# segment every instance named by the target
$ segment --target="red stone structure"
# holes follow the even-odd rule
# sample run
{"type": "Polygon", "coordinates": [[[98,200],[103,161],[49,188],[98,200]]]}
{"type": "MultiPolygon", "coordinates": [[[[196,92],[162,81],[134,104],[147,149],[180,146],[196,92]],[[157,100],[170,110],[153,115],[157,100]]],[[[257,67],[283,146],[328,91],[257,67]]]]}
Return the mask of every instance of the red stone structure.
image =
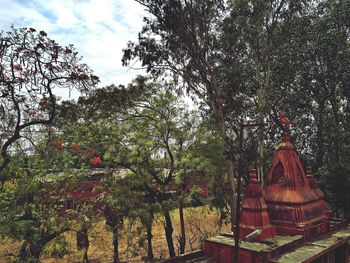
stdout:
{"type": "Polygon", "coordinates": [[[325,204],[323,198],[318,197],[318,192],[322,192],[311,188],[309,181],[304,172],[302,164],[292,143],[291,143],[289,134],[283,134],[282,142],[278,147],[277,152],[274,158],[264,186],[264,196],[269,208],[269,214],[271,222],[277,228],[279,233],[290,234],[299,234],[308,237],[321,235],[328,231],[328,226],[327,217],[324,213],[325,204]]]}
{"type": "Polygon", "coordinates": [[[310,187],[315,194],[321,201],[321,203],[324,215],[328,218],[330,215],[329,211],[324,201],[324,195],[320,188],[319,189],[318,183],[311,169],[311,167],[308,167],[307,170],[306,175],[308,179],[310,187]]]}
{"type": "Polygon", "coordinates": [[[260,183],[258,183],[257,178],[256,170],[252,169],[250,172],[250,180],[247,186],[244,200],[242,201],[241,210],[240,238],[244,238],[249,234],[257,229],[262,232],[256,237],[251,240],[258,241],[270,237],[274,236],[276,232],[275,226],[271,226],[268,211],[268,207],[263,197],[262,192],[262,187],[260,183]]]}
{"type": "MultiPolygon", "coordinates": [[[[250,179],[241,208],[240,240],[238,253],[239,263],[340,263],[349,262],[348,245],[350,238],[350,229],[345,220],[331,218],[324,201],[324,197],[310,169],[305,174],[304,169],[289,135],[285,132],[274,157],[263,188],[256,180],[256,174],[254,170],[250,172],[250,179]]],[[[235,246],[233,234],[229,233],[209,238],[204,242],[204,254],[211,262],[222,263],[232,263],[235,246]]]]}
{"type": "MultiPolygon", "coordinates": [[[[45,182],[42,186],[46,191],[46,196],[48,203],[52,202],[56,199],[62,200],[62,214],[69,209],[75,209],[80,205],[84,203],[90,204],[96,213],[102,213],[105,207],[104,203],[98,200],[99,195],[103,193],[102,189],[103,187],[103,179],[106,175],[103,168],[93,168],[95,169],[87,170],[83,180],[78,182],[74,185],[70,185],[66,184],[58,186],[50,182],[45,182]]],[[[201,172],[195,171],[186,175],[186,182],[182,186],[182,191],[188,191],[194,188],[197,188],[201,190],[200,196],[206,199],[209,195],[208,182],[202,179],[206,176],[201,172]]],[[[167,186],[166,190],[167,194],[172,195],[176,193],[176,186],[174,184],[167,186]]],[[[121,169],[114,171],[122,175],[126,170],[121,169]]],[[[60,174],[56,174],[55,176],[60,176],[60,174]]],[[[153,198],[151,202],[154,202],[153,198]]],[[[150,200],[146,201],[150,203],[150,200]]]]}
{"type": "MultiPolygon", "coordinates": [[[[63,214],[69,209],[76,209],[79,205],[84,204],[90,204],[94,212],[98,213],[102,213],[104,209],[105,205],[100,201],[97,200],[102,191],[100,188],[102,188],[103,184],[101,180],[104,175],[103,169],[96,168],[93,170],[89,171],[84,179],[85,179],[73,185],[64,184],[62,185],[56,185],[50,182],[45,182],[42,186],[46,191],[46,198],[48,203],[53,202],[56,200],[60,200],[62,206],[61,213],[63,214]]],[[[55,176],[60,176],[60,174],[56,174],[55,176]]]]}

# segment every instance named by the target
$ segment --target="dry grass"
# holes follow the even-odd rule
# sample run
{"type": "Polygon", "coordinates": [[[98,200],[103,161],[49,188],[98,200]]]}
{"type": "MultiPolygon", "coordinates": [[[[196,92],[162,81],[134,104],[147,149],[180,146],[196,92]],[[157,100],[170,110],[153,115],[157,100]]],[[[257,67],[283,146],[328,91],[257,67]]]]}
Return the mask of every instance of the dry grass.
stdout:
{"type": "MultiPolygon", "coordinates": [[[[216,211],[211,211],[205,207],[199,207],[195,208],[188,208],[185,210],[187,243],[186,248],[187,252],[197,249],[201,247],[201,242],[207,237],[215,234],[221,231],[229,231],[229,226],[225,225],[221,227],[217,225],[218,219],[218,215],[216,211]]],[[[131,224],[126,223],[121,235],[120,244],[119,248],[121,260],[128,262],[142,262],[142,257],[147,255],[147,245],[145,232],[140,230],[138,222],[131,224]]],[[[89,233],[90,246],[88,253],[90,261],[94,263],[101,262],[112,262],[113,251],[112,238],[111,232],[106,229],[104,220],[97,222],[89,233]]],[[[44,253],[41,258],[41,262],[54,263],[80,262],[82,257],[81,252],[77,251],[75,243],[75,232],[67,232],[61,237],[68,243],[69,252],[61,259],[56,259],[49,256],[48,253],[44,253]]],[[[163,259],[168,256],[166,240],[164,234],[163,221],[161,217],[155,220],[153,227],[153,247],[156,259],[163,259]]],[[[15,241],[8,239],[0,239],[0,263],[5,262],[9,262],[15,258],[19,250],[21,242],[15,241]]],[[[174,230],[174,243],[177,250],[177,237],[180,232],[179,216],[176,209],[172,214],[174,230]]]]}

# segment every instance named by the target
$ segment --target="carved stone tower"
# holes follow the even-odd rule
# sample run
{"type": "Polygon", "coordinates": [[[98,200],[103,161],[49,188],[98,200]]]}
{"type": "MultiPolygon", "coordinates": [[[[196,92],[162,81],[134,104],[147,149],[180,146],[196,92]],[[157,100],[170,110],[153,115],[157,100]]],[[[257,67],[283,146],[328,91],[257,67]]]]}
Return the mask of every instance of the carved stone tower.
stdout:
{"type": "Polygon", "coordinates": [[[328,218],[325,212],[325,205],[321,190],[312,189],[309,180],[306,176],[301,162],[298,156],[294,146],[291,142],[290,135],[284,132],[282,140],[273,159],[264,188],[264,195],[268,208],[271,224],[275,225],[278,232],[288,234],[300,234],[307,238],[319,235],[327,232],[329,227],[328,218]]]}

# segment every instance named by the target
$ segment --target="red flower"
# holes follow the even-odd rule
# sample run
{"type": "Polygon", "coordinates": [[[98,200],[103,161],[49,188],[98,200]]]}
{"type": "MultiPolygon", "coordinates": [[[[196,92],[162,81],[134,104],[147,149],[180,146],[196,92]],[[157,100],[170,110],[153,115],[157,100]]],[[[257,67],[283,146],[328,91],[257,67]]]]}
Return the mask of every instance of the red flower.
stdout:
{"type": "Polygon", "coordinates": [[[37,114],[37,110],[34,110],[34,109],[30,111],[29,110],[28,115],[29,117],[33,117],[37,114]]]}
{"type": "Polygon", "coordinates": [[[85,159],[89,157],[94,155],[96,153],[96,149],[92,149],[92,150],[87,151],[83,153],[83,158],[85,159]]]}
{"type": "Polygon", "coordinates": [[[96,166],[102,163],[102,161],[100,157],[99,156],[95,156],[94,158],[93,156],[92,163],[95,167],[96,166]]]}
{"type": "Polygon", "coordinates": [[[84,152],[82,158],[85,159],[89,157],[90,157],[90,152],[88,151],[86,152],[84,152]]]}
{"type": "Polygon", "coordinates": [[[58,140],[54,140],[56,141],[54,142],[57,149],[62,149],[62,144],[61,140],[57,139],[58,140]]]}
{"type": "Polygon", "coordinates": [[[46,98],[42,98],[39,102],[39,105],[41,109],[45,107],[48,103],[48,100],[46,98]]]}
{"type": "Polygon", "coordinates": [[[23,69],[21,65],[15,64],[14,66],[13,64],[13,69],[17,71],[22,71],[23,69]]]}
{"type": "Polygon", "coordinates": [[[29,28],[29,31],[32,32],[36,32],[36,29],[32,28],[29,28]]]}
{"type": "Polygon", "coordinates": [[[78,152],[80,149],[80,145],[78,143],[74,143],[73,145],[74,151],[78,152]]]}
{"type": "Polygon", "coordinates": [[[279,114],[279,119],[282,124],[290,125],[292,122],[281,112],[277,113],[279,114]]]}

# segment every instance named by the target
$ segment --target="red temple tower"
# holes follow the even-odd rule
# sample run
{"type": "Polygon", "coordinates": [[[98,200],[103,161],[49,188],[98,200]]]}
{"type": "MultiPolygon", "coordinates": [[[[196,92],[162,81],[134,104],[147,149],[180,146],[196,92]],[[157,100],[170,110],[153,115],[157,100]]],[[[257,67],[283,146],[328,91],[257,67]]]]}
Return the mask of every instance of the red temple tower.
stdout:
{"type": "Polygon", "coordinates": [[[277,229],[278,233],[293,234],[300,234],[306,237],[316,236],[328,232],[329,224],[325,212],[325,205],[322,192],[317,188],[311,188],[309,180],[306,176],[302,165],[294,146],[291,142],[289,134],[285,133],[274,157],[264,187],[264,196],[267,204],[271,222],[277,229]]]}
{"type": "Polygon", "coordinates": [[[252,240],[257,241],[266,238],[271,237],[276,234],[276,229],[270,223],[268,211],[268,207],[263,197],[261,184],[257,180],[257,175],[255,169],[250,169],[250,180],[247,186],[246,190],[245,197],[242,202],[241,209],[240,235],[240,239],[245,237],[252,232],[258,229],[261,231],[261,234],[252,240]]]}

